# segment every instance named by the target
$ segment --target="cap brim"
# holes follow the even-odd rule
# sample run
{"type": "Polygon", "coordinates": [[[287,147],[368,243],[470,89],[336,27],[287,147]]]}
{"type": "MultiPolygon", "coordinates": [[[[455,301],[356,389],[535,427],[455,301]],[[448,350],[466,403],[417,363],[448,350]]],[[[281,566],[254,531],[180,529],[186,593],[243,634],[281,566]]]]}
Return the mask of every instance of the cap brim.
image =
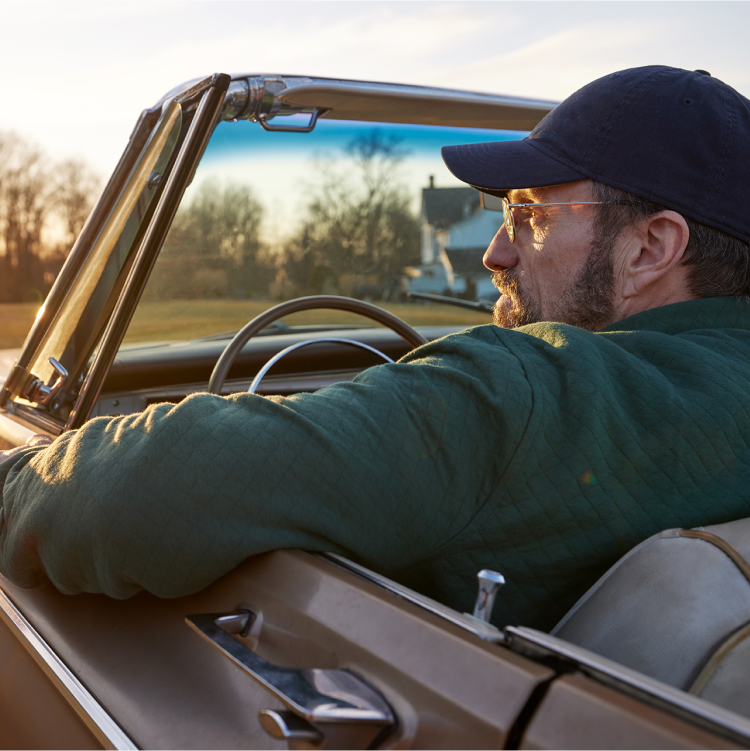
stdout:
{"type": "Polygon", "coordinates": [[[469,144],[443,147],[441,153],[446,166],[457,178],[477,188],[495,191],[505,191],[513,189],[542,187],[587,179],[586,176],[544,153],[531,144],[528,139],[469,144]]]}

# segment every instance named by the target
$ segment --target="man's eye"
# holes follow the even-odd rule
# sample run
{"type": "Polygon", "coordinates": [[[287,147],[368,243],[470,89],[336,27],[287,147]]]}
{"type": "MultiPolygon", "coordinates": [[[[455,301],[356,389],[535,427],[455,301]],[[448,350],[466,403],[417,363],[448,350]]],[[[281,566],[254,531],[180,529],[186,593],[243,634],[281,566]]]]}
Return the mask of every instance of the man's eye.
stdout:
{"type": "Polygon", "coordinates": [[[539,215],[543,214],[543,209],[535,207],[533,204],[529,206],[523,207],[522,212],[524,217],[530,218],[539,215]]]}

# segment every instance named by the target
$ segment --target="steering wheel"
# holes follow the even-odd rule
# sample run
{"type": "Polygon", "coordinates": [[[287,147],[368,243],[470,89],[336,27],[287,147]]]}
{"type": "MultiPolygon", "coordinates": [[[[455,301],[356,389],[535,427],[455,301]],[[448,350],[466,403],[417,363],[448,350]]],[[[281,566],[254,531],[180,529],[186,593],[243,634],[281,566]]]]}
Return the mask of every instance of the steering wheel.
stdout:
{"type": "MultiPolygon", "coordinates": [[[[220,394],[230,368],[239,353],[251,337],[277,319],[295,312],[313,309],[331,309],[342,310],[358,314],[382,324],[399,335],[415,348],[429,341],[415,329],[398,317],[370,303],[351,298],[329,295],[317,295],[298,298],[279,304],[257,316],[242,328],[223,351],[216,364],[211,375],[208,386],[209,393],[220,394]]],[[[259,372],[251,387],[252,391],[270,366],[279,359],[279,355],[271,359],[259,372]]],[[[361,347],[373,351],[386,359],[391,359],[366,345],[348,340],[338,340],[343,343],[361,347]]],[[[288,351],[297,347],[289,347],[288,351]]]]}

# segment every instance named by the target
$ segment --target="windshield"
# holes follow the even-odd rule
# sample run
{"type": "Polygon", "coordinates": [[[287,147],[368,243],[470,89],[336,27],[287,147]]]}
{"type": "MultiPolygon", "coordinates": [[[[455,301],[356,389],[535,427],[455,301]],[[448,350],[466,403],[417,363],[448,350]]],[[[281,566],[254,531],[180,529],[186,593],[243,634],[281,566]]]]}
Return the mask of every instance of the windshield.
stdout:
{"type": "MultiPolygon", "coordinates": [[[[167,341],[220,335],[238,329],[250,319],[278,302],[313,293],[344,295],[376,303],[414,325],[454,325],[462,327],[490,322],[487,306],[498,297],[489,272],[482,264],[483,253],[502,222],[502,214],[481,210],[478,192],[453,178],[443,164],[439,151],[442,145],[520,138],[523,133],[465,128],[320,120],[312,133],[266,132],[259,124],[246,121],[221,123],[216,129],[176,217],[124,342],[167,341]],[[411,294],[441,295],[455,300],[483,301],[485,310],[460,307],[415,297],[411,294]]],[[[356,316],[333,311],[319,310],[296,314],[283,320],[289,326],[373,325],[356,316]]]]}
{"type": "Polygon", "coordinates": [[[61,306],[38,348],[28,370],[45,383],[51,383],[56,374],[49,358],[53,357],[60,360],[73,377],[89,356],[102,326],[110,314],[139,240],[147,222],[157,190],[150,178],[155,174],[162,174],[167,168],[178,140],[183,120],[181,106],[173,101],[164,107],[160,120],[122,189],[115,206],[103,226],[65,301],[61,306]]]}

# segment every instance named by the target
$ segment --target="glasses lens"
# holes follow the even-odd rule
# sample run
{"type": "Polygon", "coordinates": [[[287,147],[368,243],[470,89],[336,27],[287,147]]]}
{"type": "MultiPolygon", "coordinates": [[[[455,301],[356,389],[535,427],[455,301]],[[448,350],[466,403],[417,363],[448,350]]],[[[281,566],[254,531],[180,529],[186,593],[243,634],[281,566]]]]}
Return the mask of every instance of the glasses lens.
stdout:
{"type": "Polygon", "coordinates": [[[482,208],[486,210],[497,211],[503,211],[503,199],[500,197],[481,192],[480,193],[480,200],[482,208]]]}
{"type": "Polygon", "coordinates": [[[502,207],[506,231],[510,242],[513,242],[515,238],[515,230],[513,214],[512,210],[509,205],[507,198],[502,198],[502,207]]]}

